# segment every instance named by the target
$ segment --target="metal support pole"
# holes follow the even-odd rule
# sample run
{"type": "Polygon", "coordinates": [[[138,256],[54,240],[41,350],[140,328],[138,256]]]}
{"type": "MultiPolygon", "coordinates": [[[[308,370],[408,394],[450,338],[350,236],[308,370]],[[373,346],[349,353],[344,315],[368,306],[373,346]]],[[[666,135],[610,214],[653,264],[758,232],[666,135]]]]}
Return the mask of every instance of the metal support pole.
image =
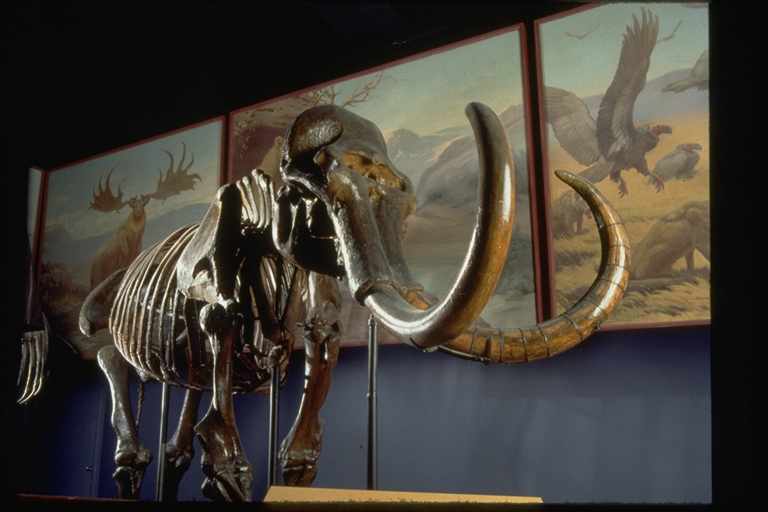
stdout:
{"type": "Polygon", "coordinates": [[[168,413],[169,401],[169,383],[162,383],[161,403],[160,426],[159,433],[158,460],[155,491],[155,500],[161,502],[165,500],[164,492],[165,478],[165,465],[166,459],[165,455],[167,440],[168,413]]]}
{"type": "Polygon", "coordinates": [[[277,484],[278,480],[277,475],[277,462],[279,429],[279,420],[278,416],[279,410],[279,398],[280,368],[278,363],[272,370],[271,376],[269,406],[268,450],[268,460],[267,487],[277,484]]]}
{"type": "Polygon", "coordinates": [[[368,324],[368,391],[367,395],[368,401],[368,442],[367,465],[367,488],[373,490],[377,489],[377,397],[376,393],[377,381],[378,354],[377,333],[377,326],[375,318],[371,314],[368,324]]]}

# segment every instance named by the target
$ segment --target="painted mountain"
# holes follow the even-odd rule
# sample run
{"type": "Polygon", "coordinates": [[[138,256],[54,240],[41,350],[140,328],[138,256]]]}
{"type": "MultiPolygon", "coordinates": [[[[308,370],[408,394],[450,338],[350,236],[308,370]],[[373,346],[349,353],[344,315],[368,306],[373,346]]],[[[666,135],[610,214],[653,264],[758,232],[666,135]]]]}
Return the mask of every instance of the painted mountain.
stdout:
{"type": "MultiPolygon", "coordinates": [[[[98,251],[114,234],[108,233],[82,239],[74,239],[65,226],[58,223],[45,232],[46,245],[49,249],[54,248],[47,260],[51,262],[73,266],[80,266],[87,265],[98,251]]],[[[147,220],[142,243],[142,248],[146,248],[163,239],[180,226],[201,220],[209,207],[209,203],[199,203],[186,206],[147,220]]]]}

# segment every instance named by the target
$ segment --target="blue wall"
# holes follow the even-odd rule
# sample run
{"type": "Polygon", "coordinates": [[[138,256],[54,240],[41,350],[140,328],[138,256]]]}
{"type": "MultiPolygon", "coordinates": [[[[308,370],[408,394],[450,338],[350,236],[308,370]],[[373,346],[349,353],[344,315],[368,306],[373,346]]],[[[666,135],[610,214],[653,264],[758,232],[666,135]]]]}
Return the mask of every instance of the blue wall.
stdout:
{"type": "MultiPolygon", "coordinates": [[[[380,435],[379,487],[383,489],[542,496],[545,502],[710,502],[711,493],[710,328],[686,328],[598,334],[578,348],[552,359],[513,367],[485,366],[438,353],[424,354],[404,346],[385,346],[380,349],[380,435]]],[[[116,490],[112,481],[114,436],[108,422],[105,383],[96,369],[79,362],[78,378],[47,389],[44,403],[33,407],[26,416],[39,427],[29,430],[41,470],[27,468],[28,492],[113,496],[116,490]]],[[[323,414],[325,428],[323,451],[316,487],[366,488],[366,349],[343,349],[323,414]]],[[[255,474],[254,499],[260,499],[265,492],[267,399],[262,394],[237,398],[238,426],[255,474]]],[[[297,408],[303,377],[302,352],[294,354],[287,384],[282,390],[280,416],[282,436],[287,432],[297,408]]],[[[160,386],[148,383],[141,429],[142,442],[156,453],[160,386]]],[[[196,447],[196,459],[182,484],[179,498],[203,500],[198,488],[203,478],[199,465],[200,450],[196,447]]],[[[146,474],[141,497],[151,499],[154,492],[155,462],[146,474]]],[[[171,433],[181,406],[182,391],[173,390],[171,406],[171,433]]],[[[207,409],[207,396],[200,410],[207,409]]]]}

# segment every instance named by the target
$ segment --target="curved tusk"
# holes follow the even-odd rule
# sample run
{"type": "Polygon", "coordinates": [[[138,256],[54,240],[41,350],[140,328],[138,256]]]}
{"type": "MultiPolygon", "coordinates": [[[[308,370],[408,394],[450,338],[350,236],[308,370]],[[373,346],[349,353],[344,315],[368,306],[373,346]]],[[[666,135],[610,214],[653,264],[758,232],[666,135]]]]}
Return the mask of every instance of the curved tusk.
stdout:
{"type": "Polygon", "coordinates": [[[624,226],[619,216],[593,184],[583,178],[564,171],[556,171],[556,175],[575,190],[588,204],[596,220],[602,247],[600,267],[596,278],[584,296],[566,312],[546,322],[505,332],[489,328],[478,328],[464,333],[439,348],[456,356],[489,362],[508,363],[525,362],[552,356],[570,349],[582,342],[595,331],[619,304],[627,288],[630,275],[630,242],[624,226]]]}
{"type": "Polygon", "coordinates": [[[458,336],[476,320],[494,292],[506,260],[514,222],[515,206],[515,177],[513,160],[500,120],[490,108],[478,103],[470,103],[465,110],[472,125],[479,152],[480,162],[479,196],[480,202],[476,223],[468,251],[456,281],[445,299],[437,305],[426,310],[418,310],[393,290],[378,289],[366,297],[364,302],[376,319],[406,342],[421,349],[434,347],[458,336]]]}

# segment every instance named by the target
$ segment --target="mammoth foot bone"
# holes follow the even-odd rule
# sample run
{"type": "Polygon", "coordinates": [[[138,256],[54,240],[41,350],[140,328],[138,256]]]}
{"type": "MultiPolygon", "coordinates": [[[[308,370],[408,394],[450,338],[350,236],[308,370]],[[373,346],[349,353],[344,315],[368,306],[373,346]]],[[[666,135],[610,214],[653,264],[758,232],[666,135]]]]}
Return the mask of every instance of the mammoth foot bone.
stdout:
{"type": "Polygon", "coordinates": [[[203,454],[202,469],[206,477],[201,486],[201,490],[204,496],[215,501],[250,501],[251,497],[252,471],[246,459],[242,456],[229,460],[217,463],[211,463],[207,457],[203,454]]]}
{"type": "Polygon", "coordinates": [[[322,426],[318,425],[309,436],[297,436],[293,430],[283,442],[279,454],[279,458],[282,468],[282,474],[285,485],[298,486],[309,486],[314,480],[317,473],[317,463],[321,452],[322,432],[322,426]]]}
{"type": "Polygon", "coordinates": [[[234,428],[224,422],[221,415],[212,409],[206,416],[195,428],[203,450],[201,463],[203,472],[206,477],[201,487],[203,494],[210,499],[220,501],[249,501],[251,497],[251,490],[253,477],[252,470],[241,448],[234,428]]]}
{"type": "Polygon", "coordinates": [[[119,448],[115,457],[115,462],[117,466],[112,476],[118,488],[118,497],[124,499],[137,499],[146,468],[150,464],[152,457],[149,451],[143,447],[139,447],[133,451],[119,448]]]}
{"type": "Polygon", "coordinates": [[[166,446],[165,455],[166,459],[164,483],[164,496],[168,499],[173,501],[177,500],[178,488],[183,477],[189,468],[194,457],[194,451],[191,447],[187,448],[182,448],[171,443],[166,446]]]}

